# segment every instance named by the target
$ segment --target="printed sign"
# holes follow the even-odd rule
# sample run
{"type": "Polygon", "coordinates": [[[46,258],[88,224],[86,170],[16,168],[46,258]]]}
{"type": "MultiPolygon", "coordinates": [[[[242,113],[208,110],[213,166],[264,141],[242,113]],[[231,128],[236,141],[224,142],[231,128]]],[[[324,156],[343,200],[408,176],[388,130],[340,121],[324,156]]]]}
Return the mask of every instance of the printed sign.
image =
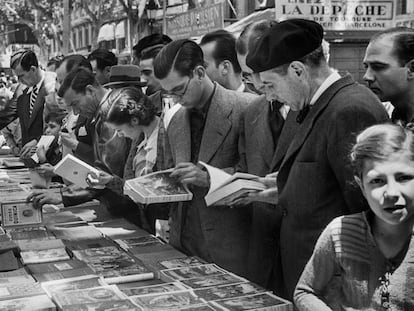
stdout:
{"type": "Polygon", "coordinates": [[[223,9],[223,3],[219,3],[207,7],[190,10],[188,12],[177,15],[167,21],[167,34],[174,40],[200,36],[212,31],[224,28],[223,9]]]}
{"type": "Polygon", "coordinates": [[[393,26],[393,21],[394,3],[390,0],[386,1],[368,0],[280,0],[276,2],[276,19],[280,20],[292,18],[302,18],[314,20],[322,25],[325,30],[382,30],[393,26]]]}

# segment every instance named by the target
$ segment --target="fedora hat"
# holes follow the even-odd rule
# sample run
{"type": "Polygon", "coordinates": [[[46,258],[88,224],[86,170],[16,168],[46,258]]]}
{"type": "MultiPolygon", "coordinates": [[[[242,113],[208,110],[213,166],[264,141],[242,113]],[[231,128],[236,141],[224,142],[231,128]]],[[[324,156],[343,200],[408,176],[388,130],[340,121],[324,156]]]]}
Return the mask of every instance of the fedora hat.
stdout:
{"type": "Polygon", "coordinates": [[[145,82],[140,81],[140,70],[138,66],[134,65],[115,65],[111,67],[110,73],[110,77],[109,82],[103,85],[104,87],[125,86],[129,86],[131,85],[141,87],[146,86],[145,82]]]}

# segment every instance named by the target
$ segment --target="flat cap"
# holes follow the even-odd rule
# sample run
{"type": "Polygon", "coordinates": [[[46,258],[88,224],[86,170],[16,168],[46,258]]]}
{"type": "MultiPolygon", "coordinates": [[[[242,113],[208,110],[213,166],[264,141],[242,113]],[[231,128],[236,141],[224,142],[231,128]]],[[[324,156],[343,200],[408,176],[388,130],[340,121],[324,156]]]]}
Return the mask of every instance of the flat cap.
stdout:
{"type": "Polygon", "coordinates": [[[246,60],[248,66],[255,72],[261,72],[272,69],[299,59],[313,51],[321,45],[323,37],[323,29],[321,25],[313,21],[301,19],[289,19],[276,24],[267,30],[259,40],[253,51],[249,51],[246,60]]]}

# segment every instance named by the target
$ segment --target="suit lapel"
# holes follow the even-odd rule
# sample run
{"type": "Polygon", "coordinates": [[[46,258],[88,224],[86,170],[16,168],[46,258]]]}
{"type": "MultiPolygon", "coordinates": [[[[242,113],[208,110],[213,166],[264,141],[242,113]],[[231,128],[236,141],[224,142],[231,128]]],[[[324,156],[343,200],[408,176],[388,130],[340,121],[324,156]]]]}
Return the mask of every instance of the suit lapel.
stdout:
{"type": "Polygon", "coordinates": [[[226,103],[224,94],[225,90],[220,86],[216,84],[216,90],[211,103],[207,116],[201,142],[198,160],[208,163],[217,151],[231,128],[231,122],[228,118],[232,110],[230,106],[225,104],[226,103]]]}
{"type": "Polygon", "coordinates": [[[297,131],[299,125],[296,121],[296,119],[298,112],[290,110],[285,121],[278,143],[278,145],[274,154],[270,167],[270,173],[279,170],[281,162],[285,156],[288,149],[291,143],[294,138],[297,131]]]}
{"type": "Polygon", "coordinates": [[[181,107],[174,115],[170,122],[168,128],[167,133],[174,159],[175,164],[182,162],[187,162],[191,161],[191,133],[189,116],[189,112],[187,108],[181,107]]]}
{"type": "Polygon", "coordinates": [[[281,167],[299,150],[312,130],[313,126],[317,119],[320,115],[325,109],[331,100],[335,95],[338,91],[344,87],[353,83],[353,81],[351,77],[348,76],[337,81],[328,88],[319,98],[311,108],[308,114],[301,125],[299,126],[296,134],[286,153],[280,166],[281,167]]]}
{"type": "MultiPolygon", "coordinates": [[[[35,120],[36,116],[43,106],[44,104],[45,91],[44,84],[44,80],[40,88],[34,105],[32,113],[30,117],[29,124],[29,128],[34,120],[35,120]]],[[[30,105],[30,97],[32,96],[29,96],[29,107],[30,105]]]]}
{"type": "Polygon", "coordinates": [[[267,166],[270,166],[274,155],[274,141],[272,136],[272,132],[270,128],[269,121],[269,111],[270,109],[268,101],[263,101],[257,104],[263,106],[261,110],[248,126],[253,130],[251,131],[257,139],[257,146],[246,146],[246,148],[258,148],[261,152],[261,154],[267,166]]]}

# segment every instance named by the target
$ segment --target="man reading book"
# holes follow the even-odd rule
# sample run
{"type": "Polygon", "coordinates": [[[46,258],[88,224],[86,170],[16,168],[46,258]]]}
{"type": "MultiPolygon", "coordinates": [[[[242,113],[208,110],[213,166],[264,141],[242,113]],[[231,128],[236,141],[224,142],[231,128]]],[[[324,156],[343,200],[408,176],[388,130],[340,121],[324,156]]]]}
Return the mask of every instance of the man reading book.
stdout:
{"type": "Polygon", "coordinates": [[[207,261],[214,262],[231,271],[240,274],[245,274],[246,270],[247,241],[250,222],[250,211],[246,209],[233,209],[224,206],[216,207],[207,207],[204,198],[209,186],[208,174],[196,165],[199,160],[219,168],[234,167],[238,160],[238,147],[240,115],[245,108],[257,96],[246,93],[240,93],[226,89],[210,80],[206,74],[202,50],[195,42],[188,40],[178,40],[170,43],[161,50],[154,61],[154,72],[164,90],[179,97],[182,106],[171,120],[167,131],[170,149],[165,151],[173,160],[175,167],[171,175],[183,183],[188,185],[193,193],[193,199],[188,203],[181,203],[171,211],[170,243],[190,255],[196,255],[207,261]]]}

